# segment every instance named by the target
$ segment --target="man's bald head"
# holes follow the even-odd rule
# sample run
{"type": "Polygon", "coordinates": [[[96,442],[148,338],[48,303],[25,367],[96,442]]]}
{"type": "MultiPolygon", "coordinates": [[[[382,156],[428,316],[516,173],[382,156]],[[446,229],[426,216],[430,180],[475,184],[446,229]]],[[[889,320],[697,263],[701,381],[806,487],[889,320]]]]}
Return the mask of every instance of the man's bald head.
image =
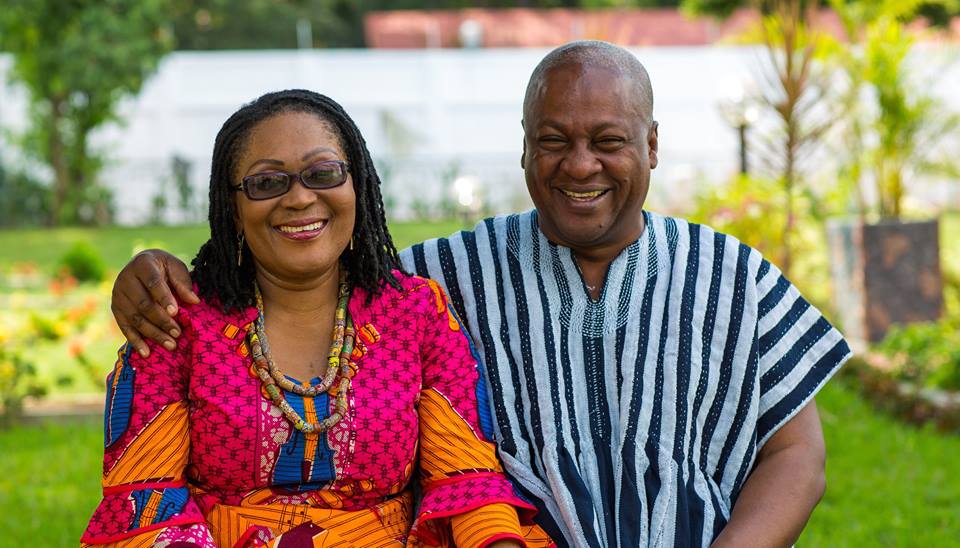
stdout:
{"type": "Polygon", "coordinates": [[[533,71],[527,87],[523,105],[523,116],[526,120],[531,114],[532,106],[541,96],[547,75],[557,69],[577,66],[607,69],[626,79],[633,93],[637,108],[646,123],[653,122],[653,95],[650,80],[646,70],[633,54],[618,46],[602,41],[585,40],[572,42],[556,48],[545,56],[533,71]]]}

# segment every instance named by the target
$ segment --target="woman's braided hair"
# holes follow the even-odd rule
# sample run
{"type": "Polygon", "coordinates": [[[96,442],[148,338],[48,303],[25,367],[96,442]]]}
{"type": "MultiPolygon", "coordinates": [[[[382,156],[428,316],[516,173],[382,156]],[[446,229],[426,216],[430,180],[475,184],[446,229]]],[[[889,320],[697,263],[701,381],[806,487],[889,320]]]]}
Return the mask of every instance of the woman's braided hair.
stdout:
{"type": "Polygon", "coordinates": [[[347,156],[356,196],[356,212],[352,249],[343,250],[340,259],[348,274],[348,282],[366,290],[371,297],[379,292],[385,282],[397,288],[398,282],[392,271],[402,269],[396,248],[387,229],[379,179],[364,139],[353,121],[340,105],[328,97],[306,90],[287,90],[266,94],[241,108],[225,122],[216,137],[212,161],[209,194],[209,211],[210,239],[202,246],[194,260],[192,276],[201,297],[217,300],[225,312],[254,305],[253,286],[255,271],[249,248],[240,242],[235,226],[234,180],[237,161],[253,128],[262,121],[280,113],[299,112],[313,114],[331,126],[347,156]],[[238,267],[237,260],[239,245],[243,245],[243,262],[238,267]]]}

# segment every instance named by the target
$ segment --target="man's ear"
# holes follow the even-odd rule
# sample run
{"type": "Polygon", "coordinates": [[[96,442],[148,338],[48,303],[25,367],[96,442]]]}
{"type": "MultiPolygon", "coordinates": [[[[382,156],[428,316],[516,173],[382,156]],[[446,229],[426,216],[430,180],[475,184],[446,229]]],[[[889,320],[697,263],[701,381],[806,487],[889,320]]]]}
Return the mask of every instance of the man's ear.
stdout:
{"type": "Polygon", "coordinates": [[[648,153],[650,168],[651,169],[657,168],[658,158],[658,122],[653,121],[648,132],[647,140],[648,144],[648,153]]]}
{"type": "MultiPolygon", "coordinates": [[[[525,166],[526,144],[526,136],[524,130],[524,135],[522,141],[522,152],[520,161],[522,170],[525,166]]],[[[525,130],[523,120],[521,120],[521,125],[525,130]]]]}

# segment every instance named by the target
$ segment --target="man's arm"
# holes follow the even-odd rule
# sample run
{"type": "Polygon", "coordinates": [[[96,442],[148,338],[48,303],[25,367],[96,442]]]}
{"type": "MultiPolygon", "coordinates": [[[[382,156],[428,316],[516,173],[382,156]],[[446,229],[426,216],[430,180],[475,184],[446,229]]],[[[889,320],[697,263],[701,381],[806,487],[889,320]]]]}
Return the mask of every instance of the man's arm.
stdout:
{"type": "Polygon", "coordinates": [[[756,465],[745,483],[732,511],[731,519],[713,544],[713,548],[738,547],[776,547],[791,546],[798,538],[825,489],[825,444],[815,403],[812,399],[803,409],[771,436],[759,452],[756,465]]]}
{"type": "Polygon", "coordinates": [[[176,347],[175,339],[180,336],[181,330],[173,318],[177,311],[177,302],[171,291],[171,285],[181,300],[193,304],[200,301],[192,290],[192,283],[186,265],[176,257],[162,250],[153,249],[140,252],[121,270],[113,287],[111,306],[117,324],[129,343],[144,357],[149,356],[149,350],[143,338],[152,339],[172,352],[176,347]]]}

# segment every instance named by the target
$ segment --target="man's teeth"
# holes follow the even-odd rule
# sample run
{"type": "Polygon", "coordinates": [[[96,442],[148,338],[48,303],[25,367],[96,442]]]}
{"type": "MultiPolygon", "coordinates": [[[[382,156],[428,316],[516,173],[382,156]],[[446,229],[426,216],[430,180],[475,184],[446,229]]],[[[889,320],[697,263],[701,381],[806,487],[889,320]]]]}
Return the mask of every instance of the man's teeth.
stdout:
{"type": "Polygon", "coordinates": [[[561,190],[565,195],[576,200],[589,200],[598,197],[606,191],[600,190],[588,192],[576,192],[565,190],[561,190]]]}
{"type": "Polygon", "coordinates": [[[318,222],[301,226],[291,226],[283,225],[279,226],[279,230],[286,233],[296,233],[320,229],[324,226],[325,222],[323,220],[318,222]]]}

